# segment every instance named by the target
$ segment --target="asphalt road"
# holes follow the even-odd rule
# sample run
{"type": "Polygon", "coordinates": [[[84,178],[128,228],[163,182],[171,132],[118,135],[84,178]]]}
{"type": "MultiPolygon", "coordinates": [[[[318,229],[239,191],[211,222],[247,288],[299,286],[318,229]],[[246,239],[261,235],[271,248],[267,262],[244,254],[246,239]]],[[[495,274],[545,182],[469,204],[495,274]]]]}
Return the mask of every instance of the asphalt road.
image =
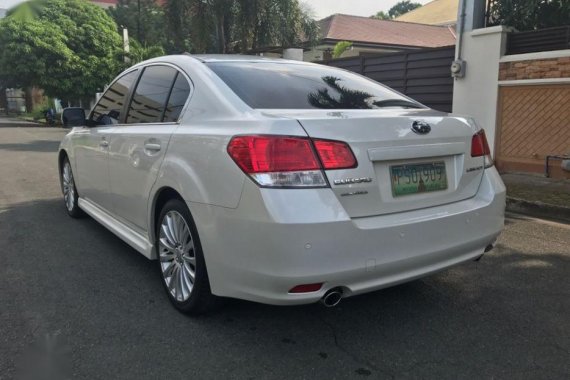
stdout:
{"type": "Polygon", "coordinates": [[[0,379],[17,377],[113,379],[118,378],[234,378],[243,379],[294,378],[321,379],[344,378],[381,378],[488,379],[493,378],[570,379],[570,226],[511,215],[497,248],[479,262],[471,262],[422,280],[346,300],[333,310],[316,305],[297,307],[276,307],[232,300],[217,314],[192,319],[173,310],[163,293],[156,267],[90,218],[75,221],[67,217],[60,194],[56,164],[56,151],[64,130],[56,129],[16,127],[0,124],[0,379]]]}

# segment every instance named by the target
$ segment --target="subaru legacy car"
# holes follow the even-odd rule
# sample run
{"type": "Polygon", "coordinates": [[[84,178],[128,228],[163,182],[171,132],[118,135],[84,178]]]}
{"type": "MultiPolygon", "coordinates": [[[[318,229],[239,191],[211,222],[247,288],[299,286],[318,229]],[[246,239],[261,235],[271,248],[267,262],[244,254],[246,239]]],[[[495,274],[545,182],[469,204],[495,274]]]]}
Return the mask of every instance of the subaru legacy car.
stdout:
{"type": "Polygon", "coordinates": [[[341,299],[419,278],[466,261],[476,260],[491,249],[504,224],[505,188],[493,164],[485,133],[471,118],[437,112],[370,79],[340,69],[303,62],[242,56],[200,56],[182,55],[157,58],[132,66],[112,82],[87,116],[82,109],[72,108],[64,110],[64,124],[73,127],[60,144],[59,157],[62,190],[67,211],[72,218],[88,214],[149,259],[155,260],[168,298],[179,311],[196,314],[213,309],[226,297],[277,305],[293,305],[320,302],[334,307],[341,299]]]}

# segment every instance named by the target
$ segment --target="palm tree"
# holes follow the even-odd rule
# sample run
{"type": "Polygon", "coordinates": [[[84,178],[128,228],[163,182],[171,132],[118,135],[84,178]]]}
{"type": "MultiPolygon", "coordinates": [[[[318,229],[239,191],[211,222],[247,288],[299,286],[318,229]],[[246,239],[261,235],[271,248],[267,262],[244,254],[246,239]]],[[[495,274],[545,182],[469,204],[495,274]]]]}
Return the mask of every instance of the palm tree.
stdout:
{"type": "Polygon", "coordinates": [[[186,37],[191,37],[193,50],[200,53],[207,52],[223,53],[236,52],[243,52],[263,46],[273,46],[277,45],[288,47],[296,45],[304,41],[316,41],[318,29],[316,23],[301,6],[298,0],[169,0],[167,4],[167,13],[170,23],[173,27],[173,40],[178,41],[177,46],[184,38],[180,33],[187,33],[186,37]]]}

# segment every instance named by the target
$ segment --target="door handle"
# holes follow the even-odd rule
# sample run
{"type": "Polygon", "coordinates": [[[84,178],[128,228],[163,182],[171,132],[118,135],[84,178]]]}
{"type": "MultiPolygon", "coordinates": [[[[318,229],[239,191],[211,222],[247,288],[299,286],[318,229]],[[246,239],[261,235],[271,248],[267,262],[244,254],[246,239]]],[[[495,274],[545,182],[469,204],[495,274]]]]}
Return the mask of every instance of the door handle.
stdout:
{"type": "Polygon", "coordinates": [[[154,151],[160,151],[161,149],[161,145],[157,143],[145,143],[144,146],[145,150],[154,151]]]}
{"type": "Polygon", "coordinates": [[[100,141],[100,147],[103,148],[107,148],[109,146],[109,142],[108,141],[103,139],[103,140],[100,141]]]}

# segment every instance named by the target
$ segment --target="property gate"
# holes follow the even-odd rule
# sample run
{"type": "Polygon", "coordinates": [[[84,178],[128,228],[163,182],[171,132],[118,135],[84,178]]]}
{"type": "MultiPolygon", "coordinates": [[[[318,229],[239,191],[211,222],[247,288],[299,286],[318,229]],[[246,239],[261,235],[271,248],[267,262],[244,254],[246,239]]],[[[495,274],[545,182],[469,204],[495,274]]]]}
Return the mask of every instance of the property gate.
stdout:
{"type": "Polygon", "coordinates": [[[432,108],[446,112],[451,112],[453,95],[453,79],[450,73],[450,67],[454,58],[455,46],[448,47],[417,50],[395,53],[344,58],[321,61],[317,63],[341,68],[361,74],[388,86],[432,108]]]}

